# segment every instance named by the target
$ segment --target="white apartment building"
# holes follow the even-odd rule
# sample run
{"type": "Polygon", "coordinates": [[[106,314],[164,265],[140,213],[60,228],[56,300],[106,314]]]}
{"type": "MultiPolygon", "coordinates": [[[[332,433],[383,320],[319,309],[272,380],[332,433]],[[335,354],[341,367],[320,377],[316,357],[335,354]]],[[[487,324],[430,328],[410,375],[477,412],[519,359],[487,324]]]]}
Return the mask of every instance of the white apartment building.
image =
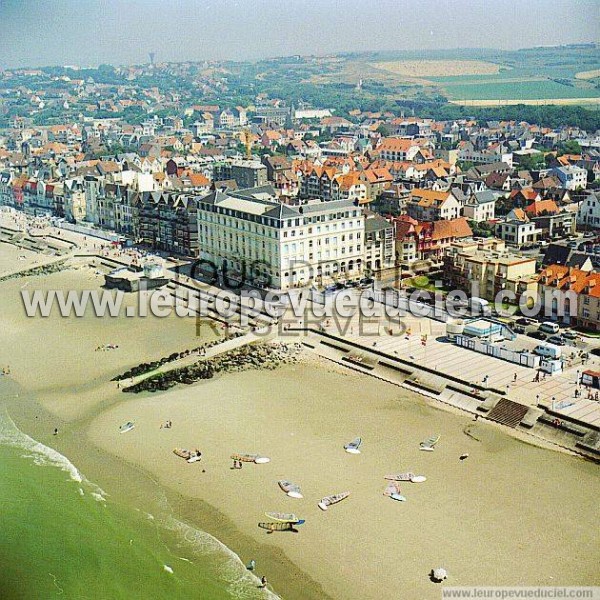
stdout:
{"type": "Polygon", "coordinates": [[[578,225],[597,229],[600,228],[600,196],[596,194],[591,193],[583,199],[579,205],[577,216],[577,221],[578,225]]]}
{"type": "Polygon", "coordinates": [[[280,204],[265,187],[237,192],[216,191],[198,199],[198,229],[200,258],[210,264],[219,276],[224,275],[231,280],[241,280],[281,290],[313,282],[326,284],[334,278],[353,279],[360,277],[363,267],[365,221],[362,209],[349,200],[311,200],[303,204],[293,205],[280,204]]]}
{"type": "Polygon", "coordinates": [[[468,146],[463,149],[460,149],[458,153],[458,160],[465,162],[471,162],[475,164],[490,164],[498,162],[502,162],[506,164],[510,167],[513,167],[513,154],[510,152],[504,152],[496,150],[492,150],[488,149],[478,150],[468,146]]]}
{"type": "Polygon", "coordinates": [[[511,245],[516,246],[526,245],[535,243],[542,232],[542,230],[536,227],[536,223],[532,221],[507,220],[496,225],[496,236],[511,245]]]}
{"type": "Polygon", "coordinates": [[[569,166],[553,168],[550,172],[558,177],[561,182],[563,188],[573,191],[579,189],[585,189],[587,186],[587,170],[570,164],[569,166]]]}

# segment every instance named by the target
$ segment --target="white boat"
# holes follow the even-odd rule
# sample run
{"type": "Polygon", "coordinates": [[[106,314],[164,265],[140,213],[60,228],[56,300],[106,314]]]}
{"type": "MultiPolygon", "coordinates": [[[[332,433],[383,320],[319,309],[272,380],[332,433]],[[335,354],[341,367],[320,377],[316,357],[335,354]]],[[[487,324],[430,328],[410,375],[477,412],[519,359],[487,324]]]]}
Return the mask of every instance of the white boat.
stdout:
{"type": "Polygon", "coordinates": [[[439,440],[441,436],[439,435],[435,435],[433,436],[432,436],[426,440],[420,443],[420,450],[432,452],[433,451],[435,446],[439,440]]]}
{"type": "Polygon", "coordinates": [[[348,453],[355,454],[360,454],[360,452],[359,448],[362,442],[362,438],[358,437],[353,440],[344,446],[344,448],[348,453]]]}
{"type": "Polygon", "coordinates": [[[265,515],[272,520],[284,523],[297,523],[301,520],[296,515],[292,513],[270,512],[266,512],[265,515]]]}
{"type": "Polygon", "coordinates": [[[403,502],[406,501],[406,497],[403,496],[400,492],[400,488],[398,482],[390,482],[387,486],[384,491],[384,495],[394,500],[403,502]]]}
{"type": "Polygon", "coordinates": [[[328,507],[332,505],[340,502],[349,496],[351,492],[347,491],[349,492],[344,492],[337,494],[332,495],[322,498],[318,505],[321,510],[326,511],[328,507]]]}
{"type": "Polygon", "coordinates": [[[120,433],[125,433],[132,430],[135,426],[133,422],[132,423],[131,421],[124,424],[119,427],[120,433]]]}
{"type": "Polygon", "coordinates": [[[407,473],[403,473],[386,475],[385,479],[393,481],[405,481],[414,483],[418,483],[426,481],[426,476],[416,475],[413,473],[409,472],[407,473]]]}
{"type": "Polygon", "coordinates": [[[299,486],[287,480],[281,480],[277,482],[279,486],[288,496],[298,499],[303,499],[299,486]]]}
{"type": "Polygon", "coordinates": [[[269,463],[271,459],[267,457],[256,454],[242,453],[235,453],[231,455],[231,459],[241,462],[252,462],[256,464],[264,464],[269,463]]]}

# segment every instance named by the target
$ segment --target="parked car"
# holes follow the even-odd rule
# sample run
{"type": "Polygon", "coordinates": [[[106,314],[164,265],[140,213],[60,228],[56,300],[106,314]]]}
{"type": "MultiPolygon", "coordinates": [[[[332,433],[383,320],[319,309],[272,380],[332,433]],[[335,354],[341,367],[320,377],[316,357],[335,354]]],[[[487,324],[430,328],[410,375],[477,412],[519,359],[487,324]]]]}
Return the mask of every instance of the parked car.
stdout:
{"type": "Polygon", "coordinates": [[[554,345],[559,346],[563,346],[567,343],[566,342],[565,338],[561,335],[553,335],[549,337],[548,337],[546,341],[554,345]]]}
{"type": "Polygon", "coordinates": [[[533,319],[525,317],[521,317],[516,320],[516,324],[524,326],[534,325],[537,322],[533,319]]]}
{"type": "Polygon", "coordinates": [[[545,340],[547,336],[546,334],[540,331],[533,331],[526,334],[530,337],[540,340],[545,340]]]}
{"type": "Polygon", "coordinates": [[[520,325],[517,325],[512,328],[515,333],[522,334],[526,333],[526,329],[524,326],[520,325]]]}
{"type": "Polygon", "coordinates": [[[369,287],[374,283],[374,279],[370,278],[361,278],[359,282],[360,287],[369,287]]]}
{"type": "Polygon", "coordinates": [[[567,330],[561,333],[564,338],[571,340],[574,340],[578,338],[578,336],[577,332],[571,330],[567,330]]]}

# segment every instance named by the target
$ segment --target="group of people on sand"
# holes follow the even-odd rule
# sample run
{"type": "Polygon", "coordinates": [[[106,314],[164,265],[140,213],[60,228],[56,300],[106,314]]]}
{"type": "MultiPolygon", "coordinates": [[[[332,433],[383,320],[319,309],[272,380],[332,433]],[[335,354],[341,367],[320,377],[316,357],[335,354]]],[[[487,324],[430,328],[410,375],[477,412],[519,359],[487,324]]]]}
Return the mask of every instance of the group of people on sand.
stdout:
{"type": "Polygon", "coordinates": [[[7,367],[3,367],[1,373],[3,375],[10,375],[10,366],[5,366],[7,367]]]}
{"type": "Polygon", "coordinates": [[[161,424],[160,428],[163,429],[170,429],[172,426],[172,422],[171,420],[167,420],[165,423],[161,424]]]}

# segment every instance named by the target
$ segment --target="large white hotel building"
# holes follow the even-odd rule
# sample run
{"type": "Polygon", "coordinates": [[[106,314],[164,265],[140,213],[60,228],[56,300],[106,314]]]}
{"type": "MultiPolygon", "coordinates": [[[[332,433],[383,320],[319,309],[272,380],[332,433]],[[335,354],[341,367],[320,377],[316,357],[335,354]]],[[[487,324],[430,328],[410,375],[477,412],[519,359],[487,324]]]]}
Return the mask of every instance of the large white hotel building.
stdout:
{"type": "Polygon", "coordinates": [[[310,200],[302,204],[290,205],[280,203],[270,186],[233,192],[216,190],[210,194],[198,199],[198,229],[200,258],[213,265],[218,272],[225,272],[230,279],[243,279],[248,282],[283,290],[312,282],[326,284],[335,279],[348,280],[360,277],[363,267],[365,220],[362,209],[349,200],[324,201],[310,200]]]}

